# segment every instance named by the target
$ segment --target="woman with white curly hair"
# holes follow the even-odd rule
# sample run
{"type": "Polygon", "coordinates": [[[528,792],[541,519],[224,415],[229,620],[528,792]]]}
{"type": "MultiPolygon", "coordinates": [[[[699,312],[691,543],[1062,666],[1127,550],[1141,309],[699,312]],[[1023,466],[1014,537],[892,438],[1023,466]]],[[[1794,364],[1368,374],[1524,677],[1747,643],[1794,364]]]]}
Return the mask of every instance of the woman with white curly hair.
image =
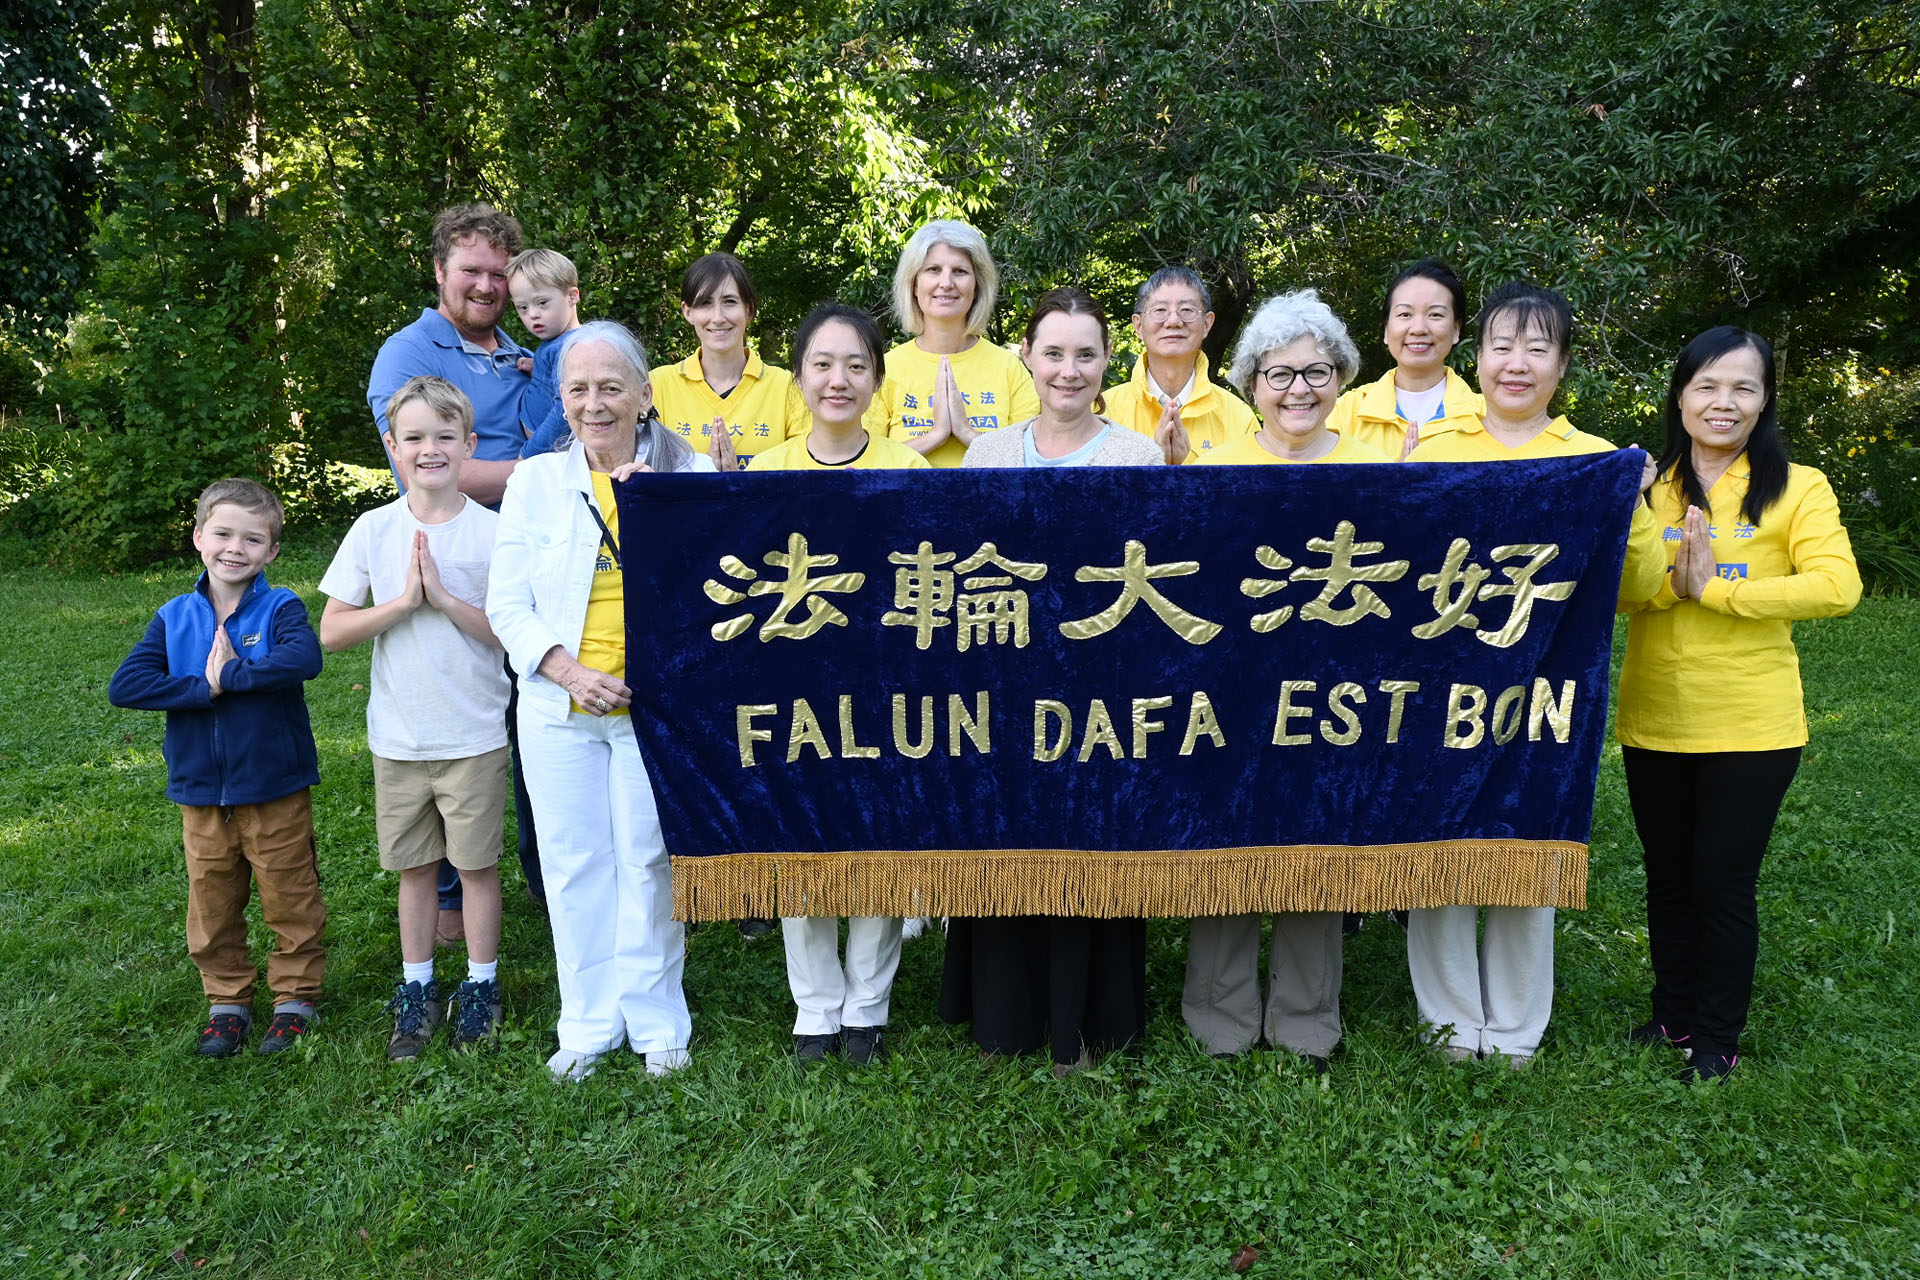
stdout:
{"type": "MultiPolygon", "coordinates": [[[[1189,1029],[1214,1057],[1233,1057],[1249,1049],[1263,1036],[1272,1047],[1291,1052],[1317,1074],[1324,1075],[1341,1034],[1339,997],[1342,980],[1343,913],[1337,911],[1275,912],[1264,1011],[1258,972],[1262,919],[1259,914],[1194,918],[1192,922],[1182,1012],[1189,1029]]],[[[1341,391],[1358,374],[1359,354],[1343,323],[1310,288],[1268,299],[1244,328],[1229,369],[1229,381],[1253,402],[1261,423],[1257,433],[1202,455],[1203,465],[1387,463],[1390,459],[1376,449],[1330,430],[1326,423],[1341,391]]]]}

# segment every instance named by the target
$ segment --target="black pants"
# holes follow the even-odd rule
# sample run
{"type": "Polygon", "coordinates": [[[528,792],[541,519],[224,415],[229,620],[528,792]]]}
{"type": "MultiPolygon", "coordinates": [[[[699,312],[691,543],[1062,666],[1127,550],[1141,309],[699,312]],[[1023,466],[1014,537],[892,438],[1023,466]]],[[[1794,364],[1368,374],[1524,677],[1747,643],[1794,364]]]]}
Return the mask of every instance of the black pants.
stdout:
{"type": "Polygon", "coordinates": [[[1690,1036],[1694,1051],[1734,1055],[1748,1015],[1758,948],[1757,878],[1778,810],[1800,762],[1801,748],[1751,752],[1677,753],[1622,747],[1633,817],[1642,846],[1647,880],[1647,912],[1653,981],[1652,1020],[1665,1026],[1670,1037],[1690,1036]]]}

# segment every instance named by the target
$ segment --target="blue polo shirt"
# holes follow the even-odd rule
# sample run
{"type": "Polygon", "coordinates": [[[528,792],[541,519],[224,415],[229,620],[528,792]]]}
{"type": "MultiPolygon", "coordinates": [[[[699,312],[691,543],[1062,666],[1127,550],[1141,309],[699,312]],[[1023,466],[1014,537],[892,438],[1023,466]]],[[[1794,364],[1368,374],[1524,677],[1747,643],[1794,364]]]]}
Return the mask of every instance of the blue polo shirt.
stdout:
{"type": "Polygon", "coordinates": [[[392,395],[412,377],[426,375],[438,376],[460,388],[473,403],[478,459],[489,461],[517,459],[525,439],[519,419],[522,398],[531,378],[517,369],[516,361],[531,354],[500,329],[495,330],[497,346],[491,353],[463,339],[449,319],[433,309],[423,309],[419,319],[389,337],[379,350],[370,377],[367,398],[380,434],[386,434],[385,406],[392,395]]]}

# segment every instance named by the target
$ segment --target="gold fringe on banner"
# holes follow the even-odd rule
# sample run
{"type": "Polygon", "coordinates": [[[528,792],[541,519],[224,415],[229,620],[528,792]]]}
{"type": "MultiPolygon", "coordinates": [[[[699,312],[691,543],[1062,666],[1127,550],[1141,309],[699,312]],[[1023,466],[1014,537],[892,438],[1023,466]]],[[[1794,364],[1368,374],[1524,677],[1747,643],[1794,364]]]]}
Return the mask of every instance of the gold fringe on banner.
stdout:
{"type": "Polygon", "coordinates": [[[876,851],[810,854],[749,853],[672,859],[675,919],[688,921],[805,916],[975,916],[1050,915],[1110,918],[1228,915],[1275,911],[1374,911],[1458,904],[1585,908],[1588,846],[1577,842],[1460,840],[1401,845],[1260,847],[1190,851],[1095,852],[1070,850],[876,851]]]}

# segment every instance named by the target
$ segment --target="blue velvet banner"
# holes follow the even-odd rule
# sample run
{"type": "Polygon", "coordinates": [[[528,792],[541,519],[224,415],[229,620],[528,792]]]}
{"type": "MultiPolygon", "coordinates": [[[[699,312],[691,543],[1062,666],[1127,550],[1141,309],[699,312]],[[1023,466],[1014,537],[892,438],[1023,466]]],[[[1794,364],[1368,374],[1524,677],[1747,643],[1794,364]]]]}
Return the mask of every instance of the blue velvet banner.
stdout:
{"type": "Polygon", "coordinates": [[[1604,725],[1614,604],[1642,455],[1625,453],[1501,464],[807,472],[641,476],[619,487],[634,720],[675,867],[676,911],[684,917],[1051,913],[1117,916],[1482,903],[1583,906],[1586,844],[1604,725]]]}

